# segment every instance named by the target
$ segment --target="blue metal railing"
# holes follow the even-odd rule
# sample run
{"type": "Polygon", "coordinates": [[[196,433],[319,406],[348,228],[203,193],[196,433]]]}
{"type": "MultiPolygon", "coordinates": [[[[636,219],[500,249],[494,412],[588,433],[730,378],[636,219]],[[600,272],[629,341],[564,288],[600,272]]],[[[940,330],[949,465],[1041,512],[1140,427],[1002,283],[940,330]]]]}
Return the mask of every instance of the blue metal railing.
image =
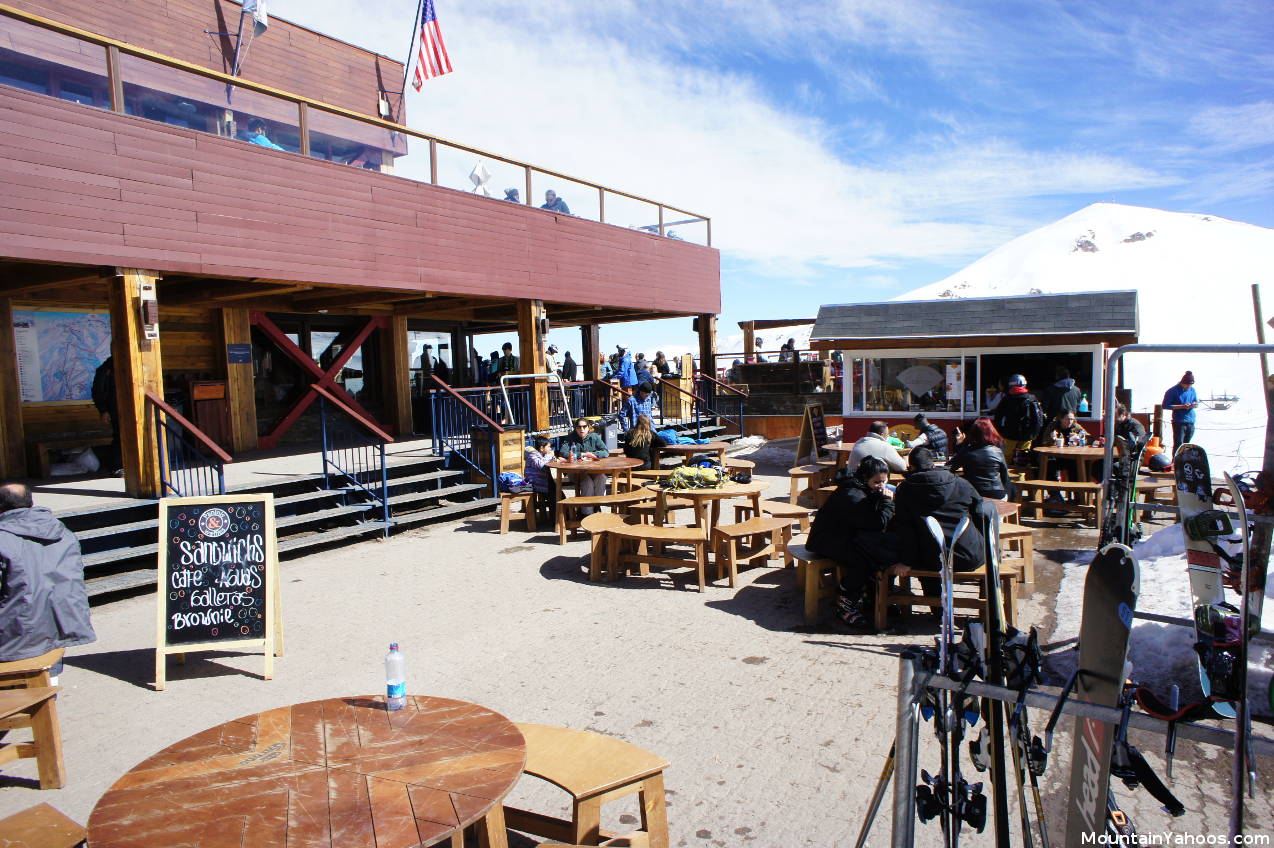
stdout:
{"type": "MultiPolygon", "coordinates": [[[[494,484],[498,476],[495,438],[488,439],[489,450],[483,452],[474,444],[473,433],[475,429],[485,429],[494,435],[505,431],[498,420],[484,411],[496,402],[502,409],[503,400],[499,391],[493,388],[454,389],[433,374],[432,379],[439,388],[429,390],[432,431],[432,447],[434,454],[448,459],[461,461],[494,484]]],[[[520,398],[529,412],[529,395],[518,387],[509,389],[510,402],[516,408],[520,398]]]]}
{"type": "Polygon", "coordinates": [[[594,387],[591,381],[565,383],[564,387],[569,409],[569,417],[573,419],[595,415],[596,411],[594,387]]]}
{"type": "Polygon", "coordinates": [[[696,375],[696,393],[704,401],[703,405],[706,413],[736,426],[740,435],[746,435],[746,410],[747,394],[702,373],[696,375]]]}
{"type": "Polygon", "coordinates": [[[187,497],[225,494],[224,463],[231,461],[231,457],[200,430],[159,397],[147,391],[144,396],[153,410],[161,485],[161,496],[187,497]]]}
{"type": "Polygon", "coordinates": [[[384,523],[384,534],[388,535],[391,524],[385,453],[385,445],[393,439],[363,419],[327,392],[316,388],[319,393],[319,410],[322,452],[322,471],[325,489],[344,491],[344,505],[366,501],[384,523]]]}

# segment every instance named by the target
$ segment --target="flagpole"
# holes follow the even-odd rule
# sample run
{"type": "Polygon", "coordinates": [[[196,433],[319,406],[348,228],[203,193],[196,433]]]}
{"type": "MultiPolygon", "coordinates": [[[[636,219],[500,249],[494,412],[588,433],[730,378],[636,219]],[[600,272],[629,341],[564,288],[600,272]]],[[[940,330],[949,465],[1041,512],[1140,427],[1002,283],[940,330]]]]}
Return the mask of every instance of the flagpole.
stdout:
{"type": "Polygon", "coordinates": [[[415,24],[406,62],[404,68],[404,75],[400,92],[400,113],[397,120],[402,124],[405,111],[405,92],[411,71],[412,63],[419,42],[424,0],[418,0],[415,16],[415,24]]]}
{"type": "MultiPolygon", "coordinates": [[[[242,37],[244,22],[244,18],[247,14],[246,10],[241,10],[240,20],[236,37],[236,42],[235,51],[232,63],[231,72],[231,76],[237,76],[239,72],[240,54],[242,43],[242,37]]],[[[232,104],[233,84],[227,84],[227,104],[232,104]]]]}

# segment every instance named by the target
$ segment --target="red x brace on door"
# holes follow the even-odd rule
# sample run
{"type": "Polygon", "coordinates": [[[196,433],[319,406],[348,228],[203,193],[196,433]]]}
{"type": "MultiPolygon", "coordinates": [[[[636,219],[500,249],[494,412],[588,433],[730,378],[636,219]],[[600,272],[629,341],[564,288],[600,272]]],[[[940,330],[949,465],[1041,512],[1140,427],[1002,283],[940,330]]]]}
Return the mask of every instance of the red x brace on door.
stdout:
{"type": "MultiPolygon", "coordinates": [[[[249,316],[251,325],[258,328],[276,346],[314,379],[298,402],[275,426],[269,434],[259,437],[258,444],[262,449],[271,449],[277,446],[282,436],[291,428],[310,405],[319,396],[311,388],[316,385],[334,393],[370,422],[379,423],[334,379],[375,330],[387,326],[388,320],[384,317],[371,317],[325,372],[262,312],[252,311],[249,316]]],[[[382,428],[394,432],[386,425],[380,424],[382,428]]]]}

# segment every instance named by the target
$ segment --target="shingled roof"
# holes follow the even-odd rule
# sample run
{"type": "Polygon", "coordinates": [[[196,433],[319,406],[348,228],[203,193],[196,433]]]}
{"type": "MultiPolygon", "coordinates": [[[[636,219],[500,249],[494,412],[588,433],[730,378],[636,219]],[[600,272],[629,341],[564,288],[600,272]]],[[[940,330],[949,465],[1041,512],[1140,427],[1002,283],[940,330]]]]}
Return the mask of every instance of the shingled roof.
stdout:
{"type": "Polygon", "coordinates": [[[1137,291],[1096,292],[977,298],[948,298],[935,300],[825,305],[820,307],[810,343],[870,342],[888,340],[966,340],[990,337],[1065,336],[1081,335],[1117,337],[1138,335],[1137,291]]]}

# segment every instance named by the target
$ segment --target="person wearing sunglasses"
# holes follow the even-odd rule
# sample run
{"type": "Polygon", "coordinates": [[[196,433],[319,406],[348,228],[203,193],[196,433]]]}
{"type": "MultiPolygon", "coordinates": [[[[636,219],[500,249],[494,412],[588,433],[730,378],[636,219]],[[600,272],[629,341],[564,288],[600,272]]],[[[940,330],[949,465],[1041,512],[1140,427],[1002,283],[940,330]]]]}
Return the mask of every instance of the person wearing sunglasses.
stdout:
{"type": "MultiPolygon", "coordinates": [[[[558,448],[558,456],[568,461],[586,461],[606,457],[609,453],[601,436],[594,432],[589,420],[581,418],[575,421],[573,431],[561,438],[558,448]]],[[[577,474],[577,494],[581,496],[593,496],[606,494],[607,488],[607,478],[605,474],[577,474]]],[[[591,508],[581,508],[581,514],[589,514],[595,510],[591,508]]]]}

